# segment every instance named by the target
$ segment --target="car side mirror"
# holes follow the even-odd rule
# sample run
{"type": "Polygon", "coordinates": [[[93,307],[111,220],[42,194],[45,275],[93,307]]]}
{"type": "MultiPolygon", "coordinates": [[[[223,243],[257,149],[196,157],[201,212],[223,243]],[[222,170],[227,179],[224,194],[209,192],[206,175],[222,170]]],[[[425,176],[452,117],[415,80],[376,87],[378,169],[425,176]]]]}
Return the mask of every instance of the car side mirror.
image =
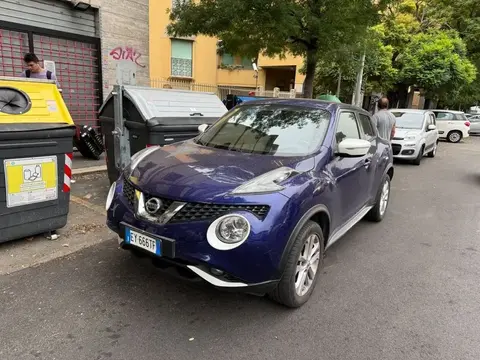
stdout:
{"type": "Polygon", "coordinates": [[[361,139],[346,138],[338,144],[337,155],[348,157],[361,157],[366,155],[372,145],[369,141],[361,139]]]}
{"type": "Polygon", "coordinates": [[[436,130],[436,125],[430,124],[429,126],[428,124],[427,130],[430,131],[436,130]]]}
{"type": "Polygon", "coordinates": [[[210,126],[207,124],[203,124],[198,126],[198,130],[200,133],[204,133],[207,129],[210,126]]]}

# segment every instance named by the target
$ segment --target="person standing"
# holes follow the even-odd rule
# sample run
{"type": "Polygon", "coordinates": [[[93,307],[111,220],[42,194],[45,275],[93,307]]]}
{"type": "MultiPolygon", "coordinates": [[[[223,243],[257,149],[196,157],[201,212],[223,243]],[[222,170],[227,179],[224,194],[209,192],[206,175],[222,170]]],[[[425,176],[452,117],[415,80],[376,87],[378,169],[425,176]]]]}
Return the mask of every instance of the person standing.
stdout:
{"type": "Polygon", "coordinates": [[[58,88],[60,88],[59,83],[54,73],[50,71],[43,68],[42,67],[38,58],[34,53],[26,53],[23,59],[27,67],[27,69],[21,73],[20,77],[29,78],[41,79],[54,80],[56,83],[58,88]]]}
{"type": "Polygon", "coordinates": [[[396,118],[392,113],[388,111],[389,105],[389,101],[387,97],[382,97],[378,102],[379,111],[373,115],[373,120],[377,128],[380,137],[386,140],[390,141],[394,136],[395,132],[395,128],[396,118]]]}

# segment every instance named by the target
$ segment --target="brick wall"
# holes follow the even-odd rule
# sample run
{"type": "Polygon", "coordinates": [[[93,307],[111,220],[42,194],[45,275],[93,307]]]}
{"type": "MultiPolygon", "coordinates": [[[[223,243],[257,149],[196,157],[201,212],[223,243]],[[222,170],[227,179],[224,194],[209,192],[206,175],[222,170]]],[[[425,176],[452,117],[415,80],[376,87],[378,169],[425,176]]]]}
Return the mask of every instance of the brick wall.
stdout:
{"type": "Polygon", "coordinates": [[[136,79],[137,85],[149,86],[149,19],[148,6],[149,0],[91,0],[91,5],[99,10],[99,34],[101,38],[102,53],[101,64],[102,62],[103,84],[102,83],[104,97],[108,96],[113,86],[116,82],[116,63],[123,58],[136,64],[136,79]]]}

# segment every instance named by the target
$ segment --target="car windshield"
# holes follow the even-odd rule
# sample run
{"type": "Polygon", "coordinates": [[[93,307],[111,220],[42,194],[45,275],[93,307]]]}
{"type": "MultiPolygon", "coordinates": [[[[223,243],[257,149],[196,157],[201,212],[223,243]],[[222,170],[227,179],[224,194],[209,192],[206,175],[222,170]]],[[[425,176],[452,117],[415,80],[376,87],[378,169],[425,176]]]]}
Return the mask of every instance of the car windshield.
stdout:
{"type": "Polygon", "coordinates": [[[423,125],[424,118],[424,114],[422,113],[399,112],[391,112],[396,117],[396,121],[395,128],[418,129],[422,129],[423,125]]]}
{"type": "Polygon", "coordinates": [[[269,105],[263,104],[261,105],[253,105],[241,106],[227,114],[206,131],[195,139],[196,143],[204,146],[242,152],[260,154],[280,156],[304,156],[312,153],[322,144],[330,119],[330,113],[324,110],[291,106],[269,105]]]}

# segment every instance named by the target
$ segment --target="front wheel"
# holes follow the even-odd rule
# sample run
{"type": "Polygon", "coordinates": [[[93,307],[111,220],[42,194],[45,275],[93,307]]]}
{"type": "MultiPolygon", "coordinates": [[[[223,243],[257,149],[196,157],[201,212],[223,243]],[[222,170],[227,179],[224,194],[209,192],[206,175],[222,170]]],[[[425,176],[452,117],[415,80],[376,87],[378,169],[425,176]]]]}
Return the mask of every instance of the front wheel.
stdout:
{"type": "Polygon", "coordinates": [[[383,179],[375,201],[375,205],[369,212],[366,216],[367,220],[375,222],[379,222],[383,220],[389,203],[390,197],[390,190],[391,180],[388,174],[386,174],[383,179]]]}
{"type": "Polygon", "coordinates": [[[424,144],[421,148],[421,149],[417,157],[413,162],[413,164],[418,166],[420,165],[424,155],[425,148],[424,144]]]}
{"type": "Polygon", "coordinates": [[[269,296],[275,301],[291,308],[298,308],[308,301],[315,287],[320,272],[323,267],[324,241],[323,233],[321,227],[313,221],[309,221],[303,227],[296,238],[288,256],[286,268],[282,277],[276,288],[269,296]]]}
{"type": "Polygon", "coordinates": [[[436,154],[438,146],[438,142],[439,141],[435,142],[433,149],[428,153],[428,157],[433,158],[437,155],[436,154]]]}

